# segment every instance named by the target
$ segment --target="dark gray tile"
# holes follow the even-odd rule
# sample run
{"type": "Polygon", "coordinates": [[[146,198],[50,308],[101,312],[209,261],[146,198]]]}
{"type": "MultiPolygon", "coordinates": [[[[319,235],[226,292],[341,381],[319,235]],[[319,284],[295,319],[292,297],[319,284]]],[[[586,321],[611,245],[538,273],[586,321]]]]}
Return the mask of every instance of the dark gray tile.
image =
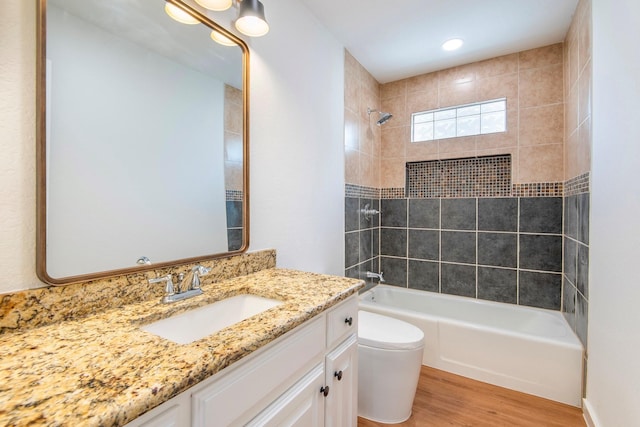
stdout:
{"type": "Polygon", "coordinates": [[[518,198],[478,198],[478,229],[489,231],[517,231],[518,211],[518,198]]]}
{"type": "Polygon", "coordinates": [[[517,234],[513,233],[492,233],[478,232],[478,264],[492,266],[513,267],[517,267],[517,234]]]}
{"type": "Polygon", "coordinates": [[[476,232],[470,232],[442,231],[441,236],[441,260],[444,261],[470,263],[476,263],[476,232]]]}
{"type": "MultiPolygon", "coordinates": [[[[374,214],[372,217],[371,222],[371,226],[376,228],[380,226],[380,220],[381,214],[374,214]]],[[[372,199],[371,204],[372,209],[376,210],[376,211],[380,212],[380,199],[372,199]]]]}
{"type": "Polygon", "coordinates": [[[516,304],[517,302],[517,274],[516,270],[491,268],[487,267],[478,267],[478,276],[477,280],[478,294],[478,298],[493,301],[516,304]]]}
{"type": "Polygon", "coordinates": [[[577,240],[577,196],[573,195],[564,198],[564,224],[563,233],[577,240]]]}
{"type": "Polygon", "coordinates": [[[445,294],[474,297],[476,296],[476,267],[472,266],[441,263],[441,292],[445,294]]]}
{"type": "Polygon", "coordinates": [[[379,221],[379,215],[371,215],[368,220],[363,213],[364,209],[375,210],[379,210],[375,207],[375,203],[372,199],[362,198],[359,202],[359,211],[358,209],[359,216],[359,229],[368,229],[376,227],[379,221]]]}
{"type": "Polygon", "coordinates": [[[358,198],[345,197],[345,230],[346,232],[358,230],[359,228],[359,218],[360,214],[359,211],[360,207],[358,198]]]}
{"type": "Polygon", "coordinates": [[[440,228],[440,199],[428,198],[430,199],[409,199],[409,227],[414,228],[429,228],[436,229],[440,228]]]}
{"type": "Polygon", "coordinates": [[[409,243],[408,244],[408,258],[416,258],[418,259],[439,261],[439,249],[440,245],[439,236],[439,231],[433,230],[421,230],[409,229],[408,234],[409,243]]]}
{"type": "Polygon", "coordinates": [[[385,279],[385,284],[406,287],[407,285],[407,260],[402,258],[398,258],[380,257],[380,271],[382,271],[385,279]]]}
{"type": "Polygon", "coordinates": [[[353,266],[351,267],[346,269],[345,272],[345,277],[351,278],[360,279],[359,266],[353,266]]]}
{"type": "Polygon", "coordinates": [[[359,262],[363,262],[372,258],[373,257],[372,248],[372,230],[363,230],[359,232],[359,262]]]}
{"type": "Polygon", "coordinates": [[[576,309],[576,333],[578,337],[583,344],[585,348],[587,347],[588,327],[588,301],[579,293],[577,294],[576,309]]]}
{"type": "Polygon", "coordinates": [[[381,228],[380,231],[380,254],[401,257],[406,257],[407,253],[407,229],[381,228]]]}
{"type": "Polygon", "coordinates": [[[588,290],[589,286],[589,248],[582,244],[578,244],[577,252],[577,281],[576,286],[579,292],[587,298],[589,298],[589,294],[588,290]]]}
{"type": "Polygon", "coordinates": [[[409,260],[408,283],[409,288],[435,292],[439,292],[439,263],[426,261],[409,260]]]}
{"type": "Polygon", "coordinates": [[[407,227],[407,205],[408,200],[403,198],[404,199],[385,199],[381,200],[381,226],[386,227],[407,227]]]}
{"type": "Polygon", "coordinates": [[[564,273],[570,282],[575,285],[577,281],[577,242],[571,239],[564,237],[564,273]]]}
{"type": "Polygon", "coordinates": [[[560,197],[537,197],[533,198],[520,198],[520,231],[522,232],[562,234],[563,199],[560,197]]]}
{"type": "Polygon", "coordinates": [[[453,198],[451,199],[442,199],[441,205],[442,213],[442,229],[459,230],[476,230],[476,198],[453,198]]]}
{"type": "Polygon", "coordinates": [[[577,240],[585,244],[589,244],[589,225],[590,203],[590,193],[584,193],[577,196],[577,240]]]}
{"type": "Polygon", "coordinates": [[[562,236],[540,235],[520,235],[520,244],[519,267],[525,269],[558,272],[562,271],[562,236]]]}
{"type": "Polygon", "coordinates": [[[349,268],[358,264],[359,262],[359,247],[360,239],[359,232],[351,232],[345,234],[345,267],[349,268]]]}
{"type": "Polygon", "coordinates": [[[519,304],[528,306],[556,310],[560,310],[560,306],[562,289],[562,278],[560,274],[544,273],[519,271],[519,304]]]}
{"type": "Polygon", "coordinates": [[[571,328],[574,332],[576,328],[576,317],[575,308],[576,304],[577,292],[576,288],[570,282],[563,278],[563,289],[562,308],[562,312],[564,316],[571,328]]]}
{"type": "Polygon", "coordinates": [[[243,226],[243,201],[226,201],[226,205],[227,225],[228,228],[235,228],[243,226]]]}
{"type": "Polygon", "coordinates": [[[378,257],[380,254],[380,228],[376,228],[372,230],[372,257],[378,257]]]}
{"type": "Polygon", "coordinates": [[[229,251],[235,251],[240,249],[242,245],[243,232],[243,228],[233,228],[228,230],[228,247],[229,251]]]}

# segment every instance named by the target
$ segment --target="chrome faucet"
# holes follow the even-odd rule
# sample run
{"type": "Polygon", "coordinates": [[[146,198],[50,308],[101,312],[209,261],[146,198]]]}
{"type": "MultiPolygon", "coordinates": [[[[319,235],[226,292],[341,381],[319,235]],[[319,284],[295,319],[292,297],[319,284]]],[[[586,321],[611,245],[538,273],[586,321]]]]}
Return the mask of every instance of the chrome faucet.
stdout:
{"type": "Polygon", "coordinates": [[[366,278],[374,279],[378,279],[380,284],[385,282],[384,276],[383,278],[383,272],[377,273],[376,273],[368,271],[366,273],[366,278]]]}
{"type": "Polygon", "coordinates": [[[182,273],[177,275],[178,283],[174,285],[172,273],[160,277],[148,279],[149,284],[162,283],[166,283],[165,290],[165,294],[161,301],[163,303],[169,303],[186,299],[202,294],[200,277],[209,273],[212,269],[199,265],[195,265],[188,274],[182,273]]]}

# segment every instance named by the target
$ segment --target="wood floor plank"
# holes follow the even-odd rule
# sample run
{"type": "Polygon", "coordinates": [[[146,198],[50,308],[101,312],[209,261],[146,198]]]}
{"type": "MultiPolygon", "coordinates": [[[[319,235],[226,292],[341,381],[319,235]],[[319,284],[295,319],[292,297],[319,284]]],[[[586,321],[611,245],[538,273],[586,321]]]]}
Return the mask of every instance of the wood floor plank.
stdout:
{"type": "MultiPolygon", "coordinates": [[[[542,427],[586,427],[581,409],[549,400],[495,386],[424,366],[423,365],[411,417],[406,422],[395,425],[402,427],[438,427],[442,426],[471,427],[542,427]]],[[[389,425],[358,418],[358,427],[380,427],[389,425]]]]}

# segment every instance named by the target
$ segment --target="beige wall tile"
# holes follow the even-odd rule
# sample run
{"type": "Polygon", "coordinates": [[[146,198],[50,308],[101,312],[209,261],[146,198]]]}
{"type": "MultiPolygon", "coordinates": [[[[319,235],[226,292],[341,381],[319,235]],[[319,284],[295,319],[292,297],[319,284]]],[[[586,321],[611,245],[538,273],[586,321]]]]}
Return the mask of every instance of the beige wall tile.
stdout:
{"type": "Polygon", "coordinates": [[[453,153],[471,152],[475,152],[476,148],[476,136],[470,136],[466,137],[462,137],[446,139],[438,140],[439,148],[439,153],[441,156],[453,153]]]}
{"type": "Polygon", "coordinates": [[[415,143],[407,142],[405,145],[405,150],[407,158],[406,161],[413,161],[432,160],[438,158],[439,149],[438,145],[438,141],[424,141],[415,143]]]}
{"type": "Polygon", "coordinates": [[[464,151],[454,152],[440,153],[439,158],[439,159],[444,160],[449,159],[468,158],[475,157],[476,155],[476,151],[474,150],[472,151],[464,151]]]}
{"type": "Polygon", "coordinates": [[[374,92],[370,90],[365,88],[361,88],[360,93],[360,108],[359,106],[360,117],[363,119],[368,119],[369,117],[367,110],[369,108],[373,109],[380,110],[380,100],[378,92],[374,92]]]}
{"type": "Polygon", "coordinates": [[[380,99],[385,100],[391,98],[406,96],[407,92],[407,79],[380,85],[380,99]]]}
{"type": "Polygon", "coordinates": [[[376,151],[376,148],[380,149],[376,142],[380,137],[380,129],[376,126],[374,120],[365,119],[361,119],[359,127],[359,148],[360,152],[370,155],[379,155],[379,151],[376,151]]]}
{"type": "Polygon", "coordinates": [[[414,92],[437,92],[438,88],[438,72],[424,74],[406,79],[407,83],[407,93],[410,94],[414,92]]]}
{"type": "Polygon", "coordinates": [[[475,80],[464,83],[453,84],[445,86],[440,86],[439,93],[439,104],[440,108],[465,104],[474,102],[476,99],[476,84],[475,80]]]}
{"type": "Polygon", "coordinates": [[[591,8],[590,1],[586,0],[582,0],[579,8],[583,7],[578,34],[579,54],[578,52],[579,62],[579,70],[582,71],[591,57],[592,44],[591,39],[592,29],[591,8]]]}
{"type": "Polygon", "coordinates": [[[578,91],[577,87],[570,90],[565,105],[565,137],[568,136],[577,130],[578,124],[578,91]]]}
{"type": "Polygon", "coordinates": [[[345,150],[359,150],[360,146],[359,141],[360,137],[359,124],[360,120],[358,116],[355,112],[349,110],[345,110],[344,116],[344,144],[345,150]]]}
{"type": "Polygon", "coordinates": [[[380,177],[379,158],[366,154],[362,153],[360,155],[360,172],[362,175],[362,185],[378,188],[380,183],[380,177]]]}
{"type": "Polygon", "coordinates": [[[566,42],[569,46],[568,51],[569,56],[568,60],[569,64],[569,89],[572,89],[577,82],[579,73],[579,52],[578,31],[579,25],[575,18],[566,36],[566,42]]]}
{"type": "Polygon", "coordinates": [[[551,45],[525,51],[519,53],[519,66],[521,70],[544,67],[551,65],[562,64],[563,60],[563,44],[561,43],[551,45]]]}
{"type": "Polygon", "coordinates": [[[575,177],[579,175],[579,170],[577,157],[578,147],[578,132],[574,131],[573,133],[569,135],[566,141],[564,149],[565,181],[571,178],[575,177]]]}
{"type": "Polygon", "coordinates": [[[434,91],[423,91],[411,92],[407,94],[406,113],[409,115],[416,112],[425,111],[431,110],[439,108],[438,97],[438,93],[437,89],[434,91]]]}
{"type": "Polygon", "coordinates": [[[519,160],[518,183],[550,182],[563,181],[564,177],[563,144],[552,144],[548,145],[519,147],[519,160]]]}
{"type": "Polygon", "coordinates": [[[243,150],[242,137],[241,133],[230,132],[225,130],[224,133],[224,160],[232,162],[242,162],[243,150]]]}
{"type": "Polygon", "coordinates": [[[471,82],[475,80],[476,72],[476,65],[474,63],[437,71],[440,88],[457,84],[471,82]]]}
{"type": "Polygon", "coordinates": [[[582,123],[585,119],[589,117],[591,113],[591,87],[592,81],[591,62],[589,61],[579,77],[578,90],[579,90],[578,97],[578,124],[582,123]]]}
{"type": "Polygon", "coordinates": [[[363,185],[363,182],[360,171],[360,155],[359,151],[355,150],[347,149],[345,152],[345,182],[351,184],[359,185],[363,185]]]}
{"type": "Polygon", "coordinates": [[[591,119],[587,118],[580,126],[578,130],[576,155],[577,169],[575,176],[591,171],[592,132],[591,119]]]}
{"type": "MultiPolygon", "coordinates": [[[[398,96],[400,97],[388,98],[382,101],[381,110],[392,114],[393,118],[386,123],[383,127],[394,127],[410,125],[410,114],[406,110],[407,103],[406,100],[406,96],[398,96]]],[[[377,121],[378,117],[372,114],[372,120],[373,122],[377,121]]]]}
{"type": "Polygon", "coordinates": [[[507,100],[508,108],[516,107],[517,109],[519,92],[518,87],[518,73],[512,73],[499,76],[480,79],[476,81],[476,90],[477,94],[476,101],[483,101],[505,97],[507,100]]]}
{"type": "Polygon", "coordinates": [[[562,143],[564,140],[564,104],[555,104],[546,106],[520,109],[519,132],[519,142],[521,146],[534,145],[541,145],[553,143],[562,143]]]}
{"type": "Polygon", "coordinates": [[[405,150],[405,145],[409,138],[409,128],[405,126],[406,127],[394,127],[396,128],[386,127],[382,127],[381,152],[381,158],[387,159],[388,158],[405,158],[406,155],[405,150]]]}
{"type": "Polygon", "coordinates": [[[532,107],[550,104],[563,103],[563,75],[562,64],[558,64],[551,66],[521,71],[520,73],[520,108],[532,107]]]}
{"type": "Polygon", "coordinates": [[[401,187],[405,187],[405,172],[406,168],[404,159],[396,158],[386,159],[381,161],[381,188],[401,187]]]}
{"type": "Polygon", "coordinates": [[[518,54],[516,53],[487,60],[476,63],[475,72],[476,70],[476,79],[491,77],[518,72],[518,54]]]}
{"type": "Polygon", "coordinates": [[[236,104],[242,106],[243,103],[242,90],[233,87],[225,84],[224,90],[225,92],[224,96],[225,102],[236,104]]]}
{"type": "Polygon", "coordinates": [[[243,115],[243,111],[242,104],[229,103],[225,105],[224,112],[224,129],[227,131],[242,134],[243,115]]]}
{"type": "Polygon", "coordinates": [[[518,109],[509,109],[507,112],[507,132],[488,134],[482,135],[478,135],[476,141],[477,150],[495,149],[499,148],[514,147],[518,146],[519,125],[518,120],[518,109]]]}

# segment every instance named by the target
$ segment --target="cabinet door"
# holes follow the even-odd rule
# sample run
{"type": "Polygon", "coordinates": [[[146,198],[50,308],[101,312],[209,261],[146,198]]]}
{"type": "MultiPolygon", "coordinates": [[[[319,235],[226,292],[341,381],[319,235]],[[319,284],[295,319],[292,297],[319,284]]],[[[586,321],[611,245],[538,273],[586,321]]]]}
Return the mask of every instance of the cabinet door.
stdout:
{"type": "Polygon", "coordinates": [[[324,385],[324,370],[323,364],[319,364],[273,403],[246,425],[250,427],[267,426],[278,427],[322,427],[324,423],[324,397],[321,390],[324,385]]]}
{"type": "Polygon", "coordinates": [[[356,335],[352,335],[326,356],[326,365],[325,380],[326,384],[330,386],[330,392],[327,397],[325,403],[325,426],[330,427],[353,427],[357,426],[357,341],[356,335]]]}

